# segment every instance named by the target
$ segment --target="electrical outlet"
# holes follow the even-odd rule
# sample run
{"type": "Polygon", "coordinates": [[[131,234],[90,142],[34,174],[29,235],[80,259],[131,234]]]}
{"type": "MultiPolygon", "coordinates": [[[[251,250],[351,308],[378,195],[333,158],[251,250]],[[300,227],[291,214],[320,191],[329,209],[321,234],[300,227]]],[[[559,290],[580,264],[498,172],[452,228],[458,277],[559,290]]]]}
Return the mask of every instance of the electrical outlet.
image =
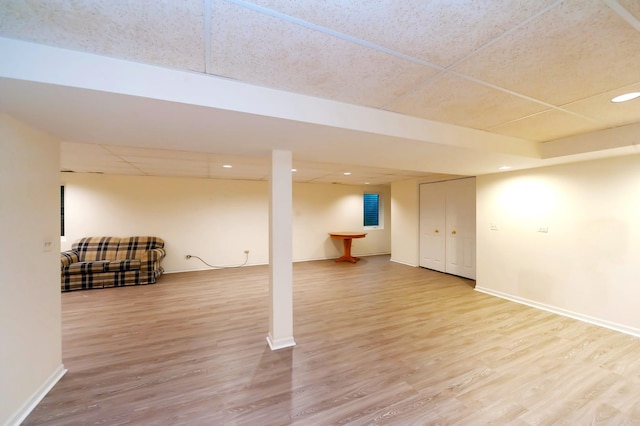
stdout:
{"type": "Polygon", "coordinates": [[[50,240],[45,239],[44,241],[43,239],[43,244],[42,248],[43,252],[47,252],[52,251],[53,247],[53,242],[50,240]]]}
{"type": "Polygon", "coordinates": [[[549,231],[549,230],[548,226],[541,226],[538,228],[538,232],[543,233],[548,233],[549,231]]]}

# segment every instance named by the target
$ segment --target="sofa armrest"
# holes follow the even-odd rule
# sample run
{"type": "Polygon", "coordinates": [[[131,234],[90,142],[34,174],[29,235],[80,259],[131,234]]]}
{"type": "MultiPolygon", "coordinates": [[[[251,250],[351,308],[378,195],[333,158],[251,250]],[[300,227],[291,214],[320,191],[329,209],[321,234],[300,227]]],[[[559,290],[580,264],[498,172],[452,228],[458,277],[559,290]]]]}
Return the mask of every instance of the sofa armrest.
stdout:
{"type": "Polygon", "coordinates": [[[146,251],[140,259],[142,263],[150,261],[152,262],[159,261],[165,257],[166,253],[164,249],[165,248],[157,248],[146,251]]]}
{"type": "Polygon", "coordinates": [[[70,251],[61,252],[61,268],[63,268],[73,263],[79,262],[79,256],[77,252],[73,250],[68,250],[70,251]]]}

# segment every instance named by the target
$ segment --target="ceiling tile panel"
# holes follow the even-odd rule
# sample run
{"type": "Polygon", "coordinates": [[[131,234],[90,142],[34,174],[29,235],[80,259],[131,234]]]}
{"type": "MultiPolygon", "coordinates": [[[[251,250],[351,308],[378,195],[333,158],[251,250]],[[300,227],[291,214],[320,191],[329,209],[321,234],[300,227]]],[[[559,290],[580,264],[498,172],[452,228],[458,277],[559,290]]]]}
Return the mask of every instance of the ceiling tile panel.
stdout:
{"type": "Polygon", "coordinates": [[[320,174],[300,173],[295,173],[292,177],[292,178],[294,182],[312,183],[323,183],[321,179],[325,178],[326,174],[320,174]]]}
{"type": "Polygon", "coordinates": [[[618,4],[628,11],[637,21],[640,21],[640,1],[636,0],[617,0],[618,4]]]}
{"type": "Polygon", "coordinates": [[[360,185],[364,184],[364,180],[362,177],[353,175],[347,176],[341,173],[330,173],[313,180],[312,182],[319,183],[334,183],[339,184],[360,185]]]}
{"type": "Polygon", "coordinates": [[[64,170],[78,171],[83,170],[100,171],[104,167],[134,168],[129,164],[122,161],[115,161],[106,157],[89,157],[70,155],[68,154],[63,156],[61,163],[61,169],[64,170]]]}
{"type": "Polygon", "coordinates": [[[598,124],[593,122],[559,110],[551,109],[543,112],[492,128],[491,131],[502,134],[540,142],[548,141],[567,136],[595,130],[602,127],[598,124]]]}
{"type": "Polygon", "coordinates": [[[147,167],[154,168],[159,168],[166,167],[170,168],[175,167],[187,169],[191,168],[196,169],[208,169],[206,155],[203,155],[201,160],[186,160],[178,158],[163,158],[131,156],[122,157],[122,159],[128,163],[130,163],[139,168],[144,169],[147,167]]]}
{"type": "Polygon", "coordinates": [[[146,148],[123,146],[115,146],[111,145],[103,147],[109,152],[122,158],[133,157],[140,157],[164,159],[191,160],[194,161],[207,161],[209,155],[201,153],[182,151],[176,151],[160,149],[146,148]]]}
{"type": "Polygon", "coordinates": [[[199,0],[166,1],[146,0],[135,1],[121,0],[100,1],[88,0],[50,0],[44,1],[3,0],[0,4],[0,35],[28,40],[40,43],[158,65],[203,72],[205,55],[203,32],[203,2],[199,0]]]}
{"type": "Polygon", "coordinates": [[[264,159],[248,157],[245,158],[236,156],[228,157],[215,157],[208,162],[208,174],[210,178],[225,179],[240,179],[265,180],[269,178],[270,174],[270,163],[264,159]],[[226,168],[222,165],[231,165],[231,168],[226,168]]]}
{"type": "Polygon", "coordinates": [[[60,169],[64,171],[85,172],[116,173],[123,174],[141,174],[140,170],[129,164],[118,157],[113,155],[101,145],[64,142],[61,143],[61,154],[60,169]]]}
{"type": "Polygon", "coordinates": [[[432,120],[444,122],[480,129],[485,129],[548,109],[546,106],[450,74],[443,73],[420,87],[389,105],[386,109],[404,114],[413,115],[432,120]]]}
{"type": "Polygon", "coordinates": [[[117,161],[110,161],[109,159],[100,157],[89,158],[83,157],[75,157],[71,155],[62,155],[61,158],[60,170],[63,171],[101,173],[128,174],[139,175],[143,174],[141,170],[125,162],[117,161]]]}
{"type": "Polygon", "coordinates": [[[640,122],[640,98],[626,102],[618,103],[609,102],[611,99],[619,95],[632,92],[640,92],[640,83],[611,91],[569,104],[563,106],[563,108],[595,119],[603,123],[608,127],[614,127],[633,123],[640,122]]]}
{"type": "Polygon", "coordinates": [[[127,162],[133,166],[141,170],[150,174],[153,174],[157,171],[169,170],[190,172],[191,171],[207,174],[208,168],[206,161],[202,162],[198,162],[173,159],[162,159],[142,157],[129,157],[127,162]]]}
{"type": "Polygon", "coordinates": [[[555,105],[560,105],[597,94],[610,89],[638,82],[640,65],[640,33],[634,29],[603,2],[599,0],[568,0],[521,29],[508,35],[455,67],[456,71],[476,78],[555,105]]]}
{"type": "Polygon", "coordinates": [[[213,10],[211,68],[212,73],[265,86],[367,106],[382,106],[397,96],[404,93],[419,82],[437,73],[435,69],[365,47],[316,31],[241,7],[223,2],[216,2],[213,10]]]}
{"type": "Polygon", "coordinates": [[[226,164],[234,166],[241,163],[244,167],[250,167],[263,169],[270,167],[270,157],[260,157],[240,156],[232,155],[208,154],[209,167],[216,168],[222,168],[222,166],[226,164]]]}
{"type": "Polygon", "coordinates": [[[65,142],[61,142],[60,147],[61,153],[65,154],[69,154],[91,156],[112,156],[110,152],[104,149],[101,145],[97,144],[85,143],[65,142]]]}
{"type": "Polygon", "coordinates": [[[319,2],[311,2],[303,0],[249,0],[249,2],[290,15],[351,36],[445,67],[466,56],[494,38],[557,1],[553,0],[510,0],[508,8],[503,0],[412,0],[408,1],[386,0],[371,1],[367,0],[330,0],[319,2]]]}
{"type": "Polygon", "coordinates": [[[206,168],[183,168],[177,167],[173,168],[163,167],[158,167],[152,166],[150,167],[143,167],[142,169],[144,173],[141,174],[152,176],[166,176],[183,177],[206,178],[208,177],[208,173],[206,168]]]}
{"type": "Polygon", "coordinates": [[[222,179],[232,179],[255,180],[266,180],[269,178],[269,174],[268,170],[260,170],[244,168],[237,168],[225,170],[225,169],[216,168],[209,170],[207,175],[211,178],[222,179]]]}
{"type": "Polygon", "coordinates": [[[293,180],[297,182],[305,182],[316,181],[336,172],[339,166],[334,164],[329,165],[329,164],[318,163],[298,161],[294,161],[293,166],[297,171],[292,173],[293,180]]]}

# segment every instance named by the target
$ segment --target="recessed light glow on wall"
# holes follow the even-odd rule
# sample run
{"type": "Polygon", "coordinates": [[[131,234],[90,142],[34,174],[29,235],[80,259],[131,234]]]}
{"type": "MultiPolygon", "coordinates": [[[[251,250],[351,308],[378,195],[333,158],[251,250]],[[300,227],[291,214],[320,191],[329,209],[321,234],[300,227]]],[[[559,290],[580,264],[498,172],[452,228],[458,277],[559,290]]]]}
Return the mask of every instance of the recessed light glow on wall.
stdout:
{"type": "Polygon", "coordinates": [[[513,167],[505,165],[500,167],[499,166],[498,170],[508,170],[512,168],[513,167]]]}
{"type": "Polygon", "coordinates": [[[232,168],[232,165],[226,164],[221,167],[225,168],[232,168]]]}
{"type": "Polygon", "coordinates": [[[297,169],[293,168],[290,170],[293,172],[297,172],[297,169]]]}
{"type": "Polygon", "coordinates": [[[627,93],[613,98],[612,100],[611,98],[611,102],[618,103],[627,101],[635,99],[640,97],[640,92],[630,92],[632,93],[627,93]]]}
{"type": "Polygon", "coordinates": [[[343,173],[346,177],[347,176],[351,175],[351,172],[345,172],[343,173]]]}

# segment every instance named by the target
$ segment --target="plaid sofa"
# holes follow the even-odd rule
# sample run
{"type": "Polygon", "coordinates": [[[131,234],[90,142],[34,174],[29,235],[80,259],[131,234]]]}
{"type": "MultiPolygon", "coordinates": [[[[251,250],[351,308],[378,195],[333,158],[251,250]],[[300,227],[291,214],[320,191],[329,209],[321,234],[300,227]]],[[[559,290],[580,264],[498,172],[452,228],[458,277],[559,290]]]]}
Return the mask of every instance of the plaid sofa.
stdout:
{"type": "Polygon", "coordinates": [[[164,241],[158,237],[140,236],[122,238],[103,236],[105,237],[88,237],[80,239],[72,244],[72,250],[61,252],[61,283],[62,291],[123,286],[155,283],[157,279],[164,271],[160,263],[165,256],[164,241]]]}

